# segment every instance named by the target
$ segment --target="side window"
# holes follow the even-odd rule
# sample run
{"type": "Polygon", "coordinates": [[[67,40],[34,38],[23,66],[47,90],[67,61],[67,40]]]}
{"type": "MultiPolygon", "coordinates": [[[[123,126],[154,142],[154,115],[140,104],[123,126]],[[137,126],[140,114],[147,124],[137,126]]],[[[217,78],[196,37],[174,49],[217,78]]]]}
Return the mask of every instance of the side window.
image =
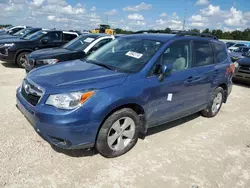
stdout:
{"type": "Polygon", "coordinates": [[[174,42],[168,46],[164,52],[158,59],[153,67],[150,72],[149,75],[156,74],[154,75],[160,74],[161,65],[165,64],[166,65],[172,65],[173,69],[172,68],[172,72],[176,72],[184,70],[190,68],[192,59],[191,52],[191,41],[187,40],[182,40],[184,41],[180,41],[174,42]]]}
{"type": "Polygon", "coordinates": [[[194,60],[192,64],[192,67],[197,67],[202,66],[209,65],[214,63],[213,56],[213,51],[210,43],[201,41],[194,41],[193,50],[194,60]]]}
{"type": "Polygon", "coordinates": [[[50,32],[43,37],[46,38],[47,38],[49,42],[50,41],[55,42],[56,41],[60,41],[61,39],[61,34],[63,33],[59,32],[50,32]]]}
{"type": "Polygon", "coordinates": [[[104,39],[98,42],[98,43],[93,46],[93,48],[96,48],[97,49],[103,46],[112,40],[111,38],[107,39],[104,39]]]}
{"type": "Polygon", "coordinates": [[[104,39],[100,41],[91,48],[90,51],[91,52],[95,51],[106,44],[112,40],[111,38],[107,39],[104,39]]]}
{"type": "Polygon", "coordinates": [[[227,59],[228,55],[227,56],[226,48],[223,44],[215,43],[212,45],[214,46],[215,56],[215,63],[220,63],[227,59]]]}
{"type": "Polygon", "coordinates": [[[70,41],[77,37],[77,35],[73,34],[65,33],[63,34],[64,36],[64,41],[70,41]]]}
{"type": "Polygon", "coordinates": [[[149,74],[150,75],[155,74],[159,74],[161,65],[165,64],[166,65],[172,65],[173,69],[172,68],[172,72],[176,72],[184,70],[190,68],[191,62],[191,41],[187,40],[182,40],[184,41],[179,41],[171,43],[166,49],[163,54],[159,57],[149,74]]]}
{"type": "Polygon", "coordinates": [[[23,29],[21,28],[16,28],[12,30],[12,33],[15,33],[23,29]]]}

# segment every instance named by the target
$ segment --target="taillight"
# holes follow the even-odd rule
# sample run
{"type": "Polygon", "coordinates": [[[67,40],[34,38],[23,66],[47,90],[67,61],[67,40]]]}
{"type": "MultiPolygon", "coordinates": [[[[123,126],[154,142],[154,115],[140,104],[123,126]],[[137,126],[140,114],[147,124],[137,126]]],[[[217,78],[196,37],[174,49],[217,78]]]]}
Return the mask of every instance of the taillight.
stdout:
{"type": "Polygon", "coordinates": [[[236,64],[232,63],[230,65],[226,70],[226,74],[233,74],[235,71],[235,65],[236,64]]]}

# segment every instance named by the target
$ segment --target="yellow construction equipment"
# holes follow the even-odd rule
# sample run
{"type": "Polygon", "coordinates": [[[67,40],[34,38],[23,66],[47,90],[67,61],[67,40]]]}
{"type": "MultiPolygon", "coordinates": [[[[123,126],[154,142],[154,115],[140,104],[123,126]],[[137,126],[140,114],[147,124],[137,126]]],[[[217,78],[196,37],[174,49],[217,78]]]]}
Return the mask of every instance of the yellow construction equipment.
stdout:
{"type": "Polygon", "coordinates": [[[114,30],[110,28],[110,25],[101,24],[100,27],[101,28],[96,29],[94,29],[93,28],[92,33],[104,33],[110,35],[114,35],[114,30]]]}

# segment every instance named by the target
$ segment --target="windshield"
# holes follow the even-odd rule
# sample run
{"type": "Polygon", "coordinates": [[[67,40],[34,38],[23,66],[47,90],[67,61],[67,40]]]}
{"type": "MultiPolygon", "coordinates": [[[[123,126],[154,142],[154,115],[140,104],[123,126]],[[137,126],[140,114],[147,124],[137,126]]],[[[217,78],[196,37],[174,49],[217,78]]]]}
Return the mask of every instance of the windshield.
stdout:
{"type": "Polygon", "coordinates": [[[34,40],[38,39],[44,35],[48,33],[44,31],[38,31],[34,33],[23,38],[23,39],[28,40],[34,40]]]}
{"type": "Polygon", "coordinates": [[[120,38],[112,41],[89,56],[86,60],[87,62],[92,63],[90,62],[101,64],[119,71],[126,72],[138,72],[153,56],[163,43],[158,41],[136,38],[129,38],[120,38]]]}
{"type": "Polygon", "coordinates": [[[19,31],[12,35],[15,36],[22,36],[31,30],[29,29],[23,29],[19,31]]]}
{"type": "Polygon", "coordinates": [[[99,35],[83,35],[81,36],[76,38],[63,46],[63,48],[70,50],[77,51],[83,51],[87,46],[88,48],[89,44],[93,42],[98,36],[99,35]]]}

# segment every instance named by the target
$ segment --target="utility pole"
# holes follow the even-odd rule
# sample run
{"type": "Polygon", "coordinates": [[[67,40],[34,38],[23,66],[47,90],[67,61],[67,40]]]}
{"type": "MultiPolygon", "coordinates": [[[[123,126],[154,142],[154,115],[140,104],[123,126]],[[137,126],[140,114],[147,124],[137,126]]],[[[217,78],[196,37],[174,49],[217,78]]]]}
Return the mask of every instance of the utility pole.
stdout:
{"type": "Polygon", "coordinates": [[[186,17],[187,12],[187,8],[185,8],[184,13],[183,26],[183,31],[185,31],[186,17]]]}

